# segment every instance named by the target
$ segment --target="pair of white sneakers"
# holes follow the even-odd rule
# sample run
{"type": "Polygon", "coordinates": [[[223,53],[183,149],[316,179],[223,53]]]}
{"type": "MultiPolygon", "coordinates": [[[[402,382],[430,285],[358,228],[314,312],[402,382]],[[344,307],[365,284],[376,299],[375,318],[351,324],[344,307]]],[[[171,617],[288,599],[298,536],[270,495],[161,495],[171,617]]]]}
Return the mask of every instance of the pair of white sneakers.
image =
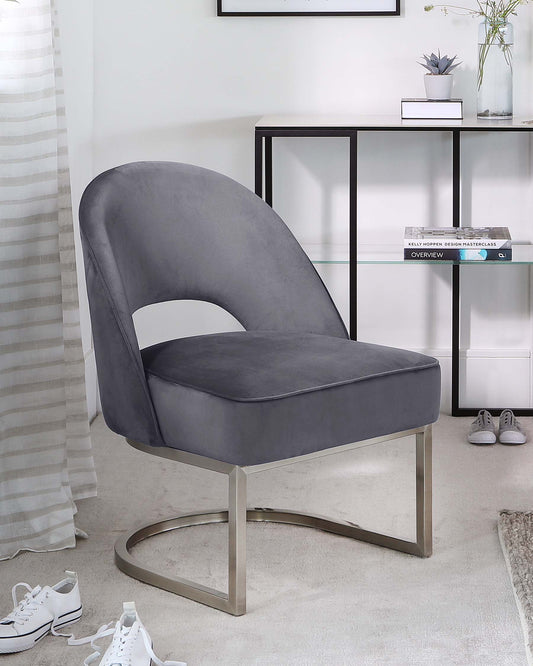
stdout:
{"type": "Polygon", "coordinates": [[[485,409],[481,409],[478,413],[476,420],[472,423],[467,438],[470,443],[478,445],[490,445],[496,443],[498,438],[501,444],[510,445],[519,445],[523,444],[527,441],[527,437],[520,423],[516,418],[511,409],[504,409],[500,415],[498,432],[495,423],[489,411],[485,409]]]}
{"type": "Polygon", "coordinates": [[[13,610],[0,621],[0,654],[16,653],[31,649],[49,634],[66,637],[69,645],[80,645],[90,643],[94,651],[84,662],[85,666],[93,665],[98,666],[187,666],[184,662],[162,661],[154,654],[151,639],[137,612],[134,602],[123,603],[123,612],[118,622],[101,626],[94,635],[81,639],[76,639],[71,635],[59,633],[58,630],[79,621],[82,615],[82,608],[77,573],[66,571],[67,577],[52,587],[32,587],[25,583],[18,583],[12,588],[13,610]],[[113,635],[111,642],[105,651],[96,644],[96,641],[113,635]],[[21,600],[17,601],[17,591],[20,586],[28,590],[21,600]]]}

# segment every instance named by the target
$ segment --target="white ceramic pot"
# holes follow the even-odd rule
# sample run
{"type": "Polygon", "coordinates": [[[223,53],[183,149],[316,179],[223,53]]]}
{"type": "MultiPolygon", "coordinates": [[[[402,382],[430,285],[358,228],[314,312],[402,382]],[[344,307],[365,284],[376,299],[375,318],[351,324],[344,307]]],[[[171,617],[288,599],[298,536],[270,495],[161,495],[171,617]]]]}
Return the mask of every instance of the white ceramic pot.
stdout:
{"type": "Polygon", "coordinates": [[[434,100],[447,100],[451,98],[453,79],[453,74],[440,75],[426,74],[424,78],[427,99],[434,100]]]}

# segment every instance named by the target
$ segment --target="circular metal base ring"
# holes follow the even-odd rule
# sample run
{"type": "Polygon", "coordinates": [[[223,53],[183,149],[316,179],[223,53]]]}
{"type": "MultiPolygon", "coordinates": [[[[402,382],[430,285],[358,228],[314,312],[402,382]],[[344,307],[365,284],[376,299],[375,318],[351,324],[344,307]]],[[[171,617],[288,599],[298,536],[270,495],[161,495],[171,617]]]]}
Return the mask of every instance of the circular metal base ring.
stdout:
{"type": "MultiPolygon", "coordinates": [[[[130,552],[134,546],[148,538],[181,528],[228,522],[228,510],[218,510],[181,516],[149,524],[119,538],[115,545],[115,560],[119,569],[128,575],[147,583],[227,612],[238,615],[245,611],[236,611],[235,592],[225,593],[179,577],[171,577],[138,562],[130,552]]],[[[322,516],[291,511],[266,508],[247,509],[247,522],[273,522],[313,528],[360,540],[415,555],[421,555],[419,544],[365,530],[353,523],[345,521],[337,521],[322,516]]],[[[235,567],[235,559],[230,552],[230,582],[232,578],[231,566],[235,567]]],[[[245,567],[245,561],[240,564],[245,567]]]]}

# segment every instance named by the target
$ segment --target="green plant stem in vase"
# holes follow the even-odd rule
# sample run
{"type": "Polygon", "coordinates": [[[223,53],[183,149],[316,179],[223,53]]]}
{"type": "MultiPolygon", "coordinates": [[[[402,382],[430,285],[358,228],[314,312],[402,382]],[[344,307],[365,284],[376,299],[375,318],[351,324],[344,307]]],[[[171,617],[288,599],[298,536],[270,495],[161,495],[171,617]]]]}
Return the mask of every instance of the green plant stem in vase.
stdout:
{"type": "Polygon", "coordinates": [[[513,27],[509,21],[503,21],[497,25],[491,24],[486,20],[479,25],[478,52],[478,76],[477,80],[478,92],[478,117],[485,117],[504,118],[513,116],[513,69],[512,65],[513,27]]]}
{"type": "Polygon", "coordinates": [[[528,4],[531,0],[478,0],[473,8],[453,5],[426,5],[424,9],[429,12],[438,7],[446,14],[468,15],[472,17],[479,17],[483,19],[478,31],[478,71],[477,80],[478,102],[478,116],[501,118],[512,116],[512,63],[513,27],[509,20],[510,16],[517,15],[517,9],[522,5],[528,4]]]}

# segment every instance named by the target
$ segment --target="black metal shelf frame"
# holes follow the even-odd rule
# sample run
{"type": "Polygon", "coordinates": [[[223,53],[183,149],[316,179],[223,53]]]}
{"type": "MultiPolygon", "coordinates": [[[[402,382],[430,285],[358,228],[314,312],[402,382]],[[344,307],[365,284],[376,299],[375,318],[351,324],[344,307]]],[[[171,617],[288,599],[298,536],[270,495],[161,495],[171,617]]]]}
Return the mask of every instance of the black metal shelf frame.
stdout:
{"type": "Polygon", "coordinates": [[[315,17],[359,17],[364,16],[368,17],[379,16],[400,16],[401,11],[400,0],[395,0],[393,8],[389,10],[367,11],[348,10],[346,11],[291,11],[280,12],[272,11],[228,11],[223,8],[223,0],[217,0],[217,16],[240,17],[315,17]]]}
{"type": "MultiPolygon", "coordinates": [[[[328,127],[318,126],[271,126],[256,126],[255,131],[255,193],[263,199],[263,175],[264,177],[264,200],[271,206],[273,205],[272,152],[272,137],[344,137],[349,139],[349,270],[350,336],[353,341],[357,339],[357,167],[358,153],[357,149],[358,133],[363,131],[382,132],[399,131],[450,132],[452,136],[452,225],[459,228],[461,220],[461,133],[466,132],[491,132],[495,131],[518,132],[533,132],[533,125],[516,126],[511,129],[495,124],[490,126],[442,128],[442,126],[402,126],[392,125],[328,127]]],[[[460,265],[451,265],[452,273],[452,397],[451,412],[453,416],[476,416],[479,408],[459,407],[460,375],[460,265]]],[[[520,408],[512,410],[519,416],[533,416],[533,408],[520,408]]],[[[499,415],[503,407],[489,408],[492,414],[499,415]]]]}

